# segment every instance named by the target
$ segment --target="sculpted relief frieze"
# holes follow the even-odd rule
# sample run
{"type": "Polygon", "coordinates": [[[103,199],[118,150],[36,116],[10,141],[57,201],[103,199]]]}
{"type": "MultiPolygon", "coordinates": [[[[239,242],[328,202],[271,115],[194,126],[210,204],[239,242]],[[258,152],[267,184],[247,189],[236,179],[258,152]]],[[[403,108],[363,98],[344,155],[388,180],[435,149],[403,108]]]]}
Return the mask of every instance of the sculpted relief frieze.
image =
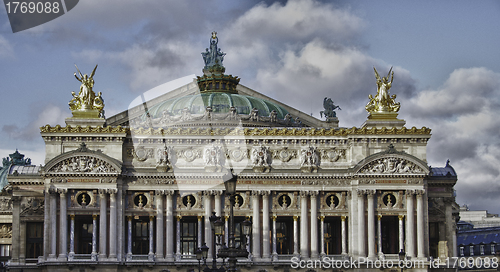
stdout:
{"type": "Polygon", "coordinates": [[[101,159],[92,156],[84,155],[81,155],[69,158],[68,158],[56,164],[51,170],[52,172],[61,173],[116,173],[120,171],[117,169],[107,162],[101,159]]]}
{"type": "Polygon", "coordinates": [[[371,162],[363,167],[360,171],[360,173],[371,174],[417,174],[424,173],[423,169],[412,162],[401,158],[391,157],[387,158],[382,158],[371,162]]]}
{"type": "Polygon", "coordinates": [[[28,197],[26,202],[21,204],[21,215],[43,215],[44,213],[44,199],[42,198],[28,197]]]}

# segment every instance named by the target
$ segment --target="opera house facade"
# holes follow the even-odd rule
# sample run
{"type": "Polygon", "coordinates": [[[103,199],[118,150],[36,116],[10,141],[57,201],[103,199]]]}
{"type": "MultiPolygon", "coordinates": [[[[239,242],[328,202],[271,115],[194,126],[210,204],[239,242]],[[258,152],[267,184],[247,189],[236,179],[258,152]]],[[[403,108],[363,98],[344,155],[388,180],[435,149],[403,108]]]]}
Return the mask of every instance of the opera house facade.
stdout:
{"type": "MultiPolygon", "coordinates": [[[[456,223],[459,214],[453,190],[458,177],[449,163],[440,168],[430,167],[426,161],[426,148],[432,132],[429,128],[406,128],[404,119],[397,119],[400,105],[390,93],[394,73],[381,77],[375,69],[377,88],[367,92],[367,117],[361,127],[339,128],[333,100],[325,98],[323,114],[327,120],[320,120],[239,84],[240,78],[225,73],[223,62],[225,54],[219,49],[217,35],[213,33],[209,47],[202,55],[205,64],[202,74],[191,83],[107,118],[103,114],[105,94],[93,91],[95,69],[90,75],[74,74],[82,84],[69,103],[72,113],[64,126],[46,126],[39,128],[46,147],[44,166],[32,166],[20,156],[4,160],[3,170],[8,181],[0,197],[0,218],[10,234],[0,240],[7,247],[11,258],[6,264],[10,271],[192,271],[198,271],[197,249],[208,246],[206,261],[210,268],[217,251],[226,249],[231,239],[233,247],[248,251],[248,256],[236,258],[238,271],[324,271],[319,267],[296,266],[318,260],[362,260],[397,261],[401,252],[407,259],[424,263],[414,271],[434,270],[429,263],[431,259],[456,256],[456,223]],[[214,212],[223,221],[223,233],[214,236],[210,219],[214,212]],[[231,202],[224,184],[229,177],[238,181],[231,202]],[[244,221],[251,222],[251,233],[246,232],[244,221]],[[230,219],[234,222],[234,234],[230,230],[230,219]],[[235,213],[231,219],[230,205],[235,213]]],[[[214,260],[225,269],[228,264],[226,258],[219,256],[214,260]]],[[[360,264],[358,269],[377,271],[381,269],[360,264]]],[[[338,270],[353,270],[357,267],[345,267],[338,270]]],[[[206,269],[202,258],[201,269],[206,269]]]]}

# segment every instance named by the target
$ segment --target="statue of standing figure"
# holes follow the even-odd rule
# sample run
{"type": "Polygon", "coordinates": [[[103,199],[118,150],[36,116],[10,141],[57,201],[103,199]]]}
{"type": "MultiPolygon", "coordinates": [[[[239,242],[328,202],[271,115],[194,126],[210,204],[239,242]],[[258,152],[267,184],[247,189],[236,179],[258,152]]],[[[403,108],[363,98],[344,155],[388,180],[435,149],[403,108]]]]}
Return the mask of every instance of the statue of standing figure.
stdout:
{"type": "Polygon", "coordinates": [[[201,53],[205,63],[205,66],[208,67],[216,65],[222,65],[223,60],[226,53],[223,53],[220,48],[216,47],[218,43],[217,32],[213,31],[212,34],[210,41],[210,49],[206,48],[205,52],[201,53]]]}
{"type": "Polygon", "coordinates": [[[395,101],[396,95],[391,96],[389,91],[392,86],[394,73],[391,68],[387,76],[381,78],[378,72],[374,66],[374,70],[376,78],[377,88],[377,94],[374,98],[370,93],[369,97],[370,101],[368,103],[364,108],[369,112],[398,112],[400,108],[400,103],[395,101]],[[388,80],[390,76],[390,81],[388,80]]]}

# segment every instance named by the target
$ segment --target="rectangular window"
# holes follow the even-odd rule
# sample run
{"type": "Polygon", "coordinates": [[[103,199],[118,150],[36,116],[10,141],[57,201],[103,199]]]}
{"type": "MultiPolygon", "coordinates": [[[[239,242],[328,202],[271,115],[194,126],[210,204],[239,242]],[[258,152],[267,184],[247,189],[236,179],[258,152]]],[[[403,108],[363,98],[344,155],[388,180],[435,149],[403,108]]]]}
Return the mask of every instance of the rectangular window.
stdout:
{"type": "Polygon", "coordinates": [[[145,255],[149,253],[149,216],[142,216],[140,217],[136,217],[132,222],[132,253],[138,255],[145,255]]]}
{"type": "MultiPolygon", "coordinates": [[[[328,255],[337,255],[342,253],[341,250],[342,237],[341,236],[341,221],[340,217],[326,217],[324,223],[324,243],[325,253],[328,255]]],[[[346,224],[347,226],[347,221],[346,224]]]]}
{"type": "MultiPolygon", "coordinates": [[[[91,216],[77,216],[75,219],[75,248],[76,254],[92,254],[92,248],[93,226],[93,220],[91,216]]],[[[98,239],[95,240],[98,242],[98,239]]]]}
{"type": "Polygon", "coordinates": [[[484,245],[480,245],[480,254],[483,255],[484,255],[484,245]]]}
{"type": "Polygon", "coordinates": [[[277,254],[293,254],[293,244],[294,240],[293,233],[293,217],[278,217],[276,221],[276,227],[277,249],[277,254]]]}
{"type": "Polygon", "coordinates": [[[30,222],[26,224],[26,258],[37,258],[43,255],[43,222],[30,222]]]}
{"type": "Polygon", "coordinates": [[[197,248],[197,235],[198,223],[196,217],[183,217],[181,221],[181,229],[180,231],[181,235],[180,239],[181,245],[181,251],[182,255],[194,255],[197,248]]]}
{"type": "Polygon", "coordinates": [[[464,248],[462,245],[460,248],[460,256],[464,256],[464,248]]]}
{"type": "Polygon", "coordinates": [[[491,244],[491,255],[494,255],[496,253],[495,248],[495,244],[491,244]]]}
{"type": "Polygon", "coordinates": [[[473,256],[474,256],[474,247],[472,244],[469,249],[470,250],[470,254],[468,255],[473,256]]]}

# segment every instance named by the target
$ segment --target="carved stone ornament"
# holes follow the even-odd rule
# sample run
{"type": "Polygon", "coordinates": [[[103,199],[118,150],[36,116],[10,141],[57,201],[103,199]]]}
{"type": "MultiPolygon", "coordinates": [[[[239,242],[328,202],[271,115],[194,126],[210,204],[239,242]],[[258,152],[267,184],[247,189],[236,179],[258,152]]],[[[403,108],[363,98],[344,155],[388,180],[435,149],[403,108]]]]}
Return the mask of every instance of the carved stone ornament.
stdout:
{"type": "Polygon", "coordinates": [[[1,224],[0,229],[0,238],[12,238],[12,224],[1,224]]]}
{"type": "Polygon", "coordinates": [[[200,191],[201,192],[193,193],[188,192],[181,194],[183,195],[177,194],[177,209],[189,209],[187,210],[194,209],[201,209],[203,208],[202,201],[202,192],[200,191]]]}
{"type": "Polygon", "coordinates": [[[177,156],[181,158],[182,158],[188,162],[191,162],[198,158],[201,158],[201,150],[192,148],[186,148],[188,149],[181,150],[177,152],[177,156]]]}
{"type": "Polygon", "coordinates": [[[325,193],[321,201],[321,209],[332,210],[345,209],[346,205],[346,200],[345,202],[346,196],[346,192],[333,192],[329,193],[325,193]]]}
{"type": "Polygon", "coordinates": [[[296,192],[292,193],[288,193],[284,192],[276,194],[276,191],[273,197],[273,208],[276,209],[292,209],[297,208],[297,194],[296,192]]]}
{"type": "Polygon", "coordinates": [[[157,148],[155,153],[156,163],[156,168],[158,172],[166,172],[170,169],[172,169],[171,161],[173,157],[174,151],[173,152],[173,147],[168,147],[166,144],[165,146],[157,148]]]}
{"type": "Polygon", "coordinates": [[[399,209],[403,208],[403,199],[404,191],[399,191],[397,192],[391,191],[387,192],[383,192],[378,195],[378,199],[377,200],[378,204],[378,208],[389,209],[399,209]]]}
{"type": "Polygon", "coordinates": [[[73,196],[72,194],[71,199],[72,207],[82,207],[80,208],[95,207],[96,205],[96,198],[94,197],[94,193],[95,192],[91,191],[81,190],[83,191],[77,191],[73,196]]]}
{"type": "Polygon", "coordinates": [[[223,160],[224,156],[225,158],[223,149],[221,146],[211,145],[207,147],[206,147],[203,153],[203,155],[205,166],[205,170],[209,172],[220,172],[222,169],[224,164],[223,160]]]}
{"type": "Polygon", "coordinates": [[[44,213],[44,199],[42,198],[28,197],[26,203],[21,204],[21,215],[43,215],[44,213]]]}
{"type": "Polygon", "coordinates": [[[346,150],[344,149],[338,149],[332,148],[334,149],[327,149],[321,150],[322,158],[331,162],[335,162],[342,158],[345,158],[345,154],[346,150]]]}
{"type": "Polygon", "coordinates": [[[304,172],[317,172],[318,169],[320,164],[320,160],[316,147],[309,146],[304,148],[301,151],[300,159],[301,165],[301,170],[304,172]]]}
{"type": "Polygon", "coordinates": [[[12,210],[12,201],[10,197],[8,198],[2,198],[4,197],[0,198],[0,211],[8,211],[12,210]]]}
{"type": "Polygon", "coordinates": [[[58,163],[53,167],[52,166],[52,171],[58,173],[115,173],[120,172],[119,169],[115,169],[112,165],[101,159],[91,156],[84,155],[80,155],[66,159],[58,163]]]}
{"type": "Polygon", "coordinates": [[[129,195],[129,207],[137,209],[137,208],[141,209],[145,209],[144,208],[148,209],[152,208],[152,204],[153,202],[152,197],[148,192],[144,192],[138,191],[140,192],[136,192],[133,194],[129,195]]]}
{"type": "Polygon", "coordinates": [[[239,162],[243,160],[248,158],[248,150],[245,148],[237,147],[237,148],[230,150],[228,156],[229,154],[229,157],[232,161],[239,162]]]}
{"type": "Polygon", "coordinates": [[[297,151],[295,150],[291,150],[286,147],[282,148],[284,149],[279,150],[275,150],[273,153],[273,158],[278,159],[284,162],[288,162],[289,161],[293,158],[296,158],[297,156],[297,151]]]}
{"type": "Polygon", "coordinates": [[[401,158],[391,157],[387,158],[383,158],[375,160],[364,166],[360,171],[361,173],[370,174],[420,174],[426,171],[412,162],[401,158]]]}
{"type": "MultiPolygon", "coordinates": [[[[237,192],[235,195],[235,203],[233,207],[238,210],[251,208],[250,205],[250,192],[237,192]]],[[[225,197],[224,204],[226,210],[230,210],[230,199],[229,197],[225,197]]]]}
{"type": "Polygon", "coordinates": [[[269,172],[270,168],[270,152],[269,147],[266,147],[261,145],[252,148],[252,153],[251,157],[254,171],[257,172],[269,172]]]}
{"type": "Polygon", "coordinates": [[[132,154],[134,158],[140,161],[144,161],[151,157],[153,157],[153,149],[147,149],[143,146],[139,146],[132,151],[132,154]]]}

